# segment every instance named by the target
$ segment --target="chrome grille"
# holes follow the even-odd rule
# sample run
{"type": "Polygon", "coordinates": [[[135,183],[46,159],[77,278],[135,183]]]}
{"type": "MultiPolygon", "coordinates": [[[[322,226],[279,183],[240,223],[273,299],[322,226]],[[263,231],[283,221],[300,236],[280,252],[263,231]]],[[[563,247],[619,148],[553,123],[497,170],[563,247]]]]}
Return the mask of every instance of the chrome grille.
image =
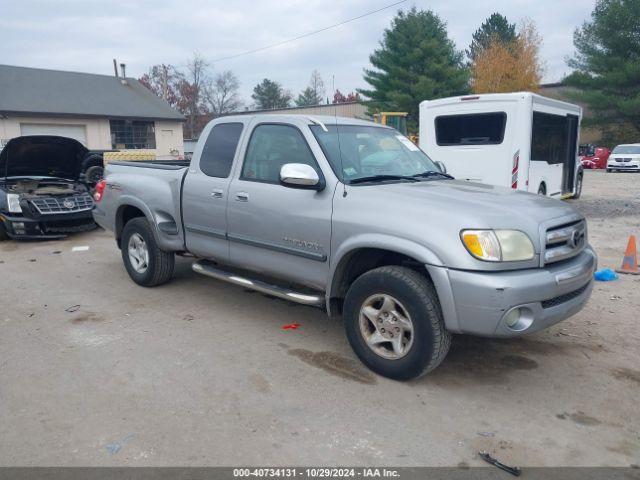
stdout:
{"type": "Polygon", "coordinates": [[[585,220],[574,222],[549,228],[545,234],[545,242],[544,263],[547,264],[556,262],[570,258],[581,252],[585,247],[587,240],[587,233],[585,220]]]}
{"type": "Polygon", "coordinates": [[[47,197],[35,198],[30,200],[33,206],[37,209],[39,213],[44,215],[51,214],[70,213],[83,211],[93,209],[93,200],[89,194],[83,194],[64,197],[47,197]]]}

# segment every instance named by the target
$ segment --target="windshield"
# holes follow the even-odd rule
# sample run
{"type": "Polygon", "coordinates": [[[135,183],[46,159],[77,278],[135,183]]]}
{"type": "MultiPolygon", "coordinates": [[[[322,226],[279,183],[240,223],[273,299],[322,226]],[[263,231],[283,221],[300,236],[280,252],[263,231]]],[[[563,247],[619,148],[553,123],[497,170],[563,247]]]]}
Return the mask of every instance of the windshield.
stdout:
{"type": "Polygon", "coordinates": [[[615,147],[612,153],[615,154],[640,154],[640,146],[630,145],[621,145],[616,147],[615,147]]]}
{"type": "Polygon", "coordinates": [[[336,174],[345,184],[361,178],[376,176],[399,176],[408,177],[430,171],[440,172],[438,168],[431,159],[412,142],[394,129],[371,126],[349,125],[327,126],[328,132],[324,131],[319,125],[312,125],[311,129],[336,174]]]}

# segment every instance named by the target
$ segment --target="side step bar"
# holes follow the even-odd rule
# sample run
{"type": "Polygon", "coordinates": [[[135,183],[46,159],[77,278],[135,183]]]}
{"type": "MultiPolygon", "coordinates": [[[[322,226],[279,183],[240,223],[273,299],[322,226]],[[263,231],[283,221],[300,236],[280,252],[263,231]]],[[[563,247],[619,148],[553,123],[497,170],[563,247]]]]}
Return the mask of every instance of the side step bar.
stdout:
{"type": "Polygon", "coordinates": [[[197,261],[192,264],[193,271],[216,279],[221,280],[266,294],[297,303],[311,306],[320,307],[324,306],[325,300],[322,296],[305,294],[257,280],[251,280],[230,272],[228,272],[201,261],[197,261]]]}

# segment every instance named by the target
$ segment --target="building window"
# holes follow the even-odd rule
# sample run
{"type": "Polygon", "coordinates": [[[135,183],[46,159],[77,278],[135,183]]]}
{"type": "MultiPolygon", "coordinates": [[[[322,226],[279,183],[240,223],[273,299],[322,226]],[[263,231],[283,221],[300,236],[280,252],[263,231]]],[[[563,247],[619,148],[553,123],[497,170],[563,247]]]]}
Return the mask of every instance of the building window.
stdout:
{"type": "Polygon", "coordinates": [[[156,149],[156,144],[154,122],[146,121],[122,120],[111,120],[110,124],[112,149],[156,149]]]}

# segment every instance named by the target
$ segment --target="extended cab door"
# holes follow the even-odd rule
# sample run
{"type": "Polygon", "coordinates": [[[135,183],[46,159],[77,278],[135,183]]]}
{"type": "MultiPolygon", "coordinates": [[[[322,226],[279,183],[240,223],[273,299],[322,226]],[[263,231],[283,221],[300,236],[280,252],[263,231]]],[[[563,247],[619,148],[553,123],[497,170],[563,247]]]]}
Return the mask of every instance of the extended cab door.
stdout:
{"type": "Polygon", "coordinates": [[[254,125],[243,156],[231,185],[228,212],[228,233],[231,262],[238,266],[283,279],[321,289],[325,288],[328,271],[328,262],[331,234],[332,199],[336,182],[329,182],[322,191],[293,188],[282,185],[279,176],[281,167],[288,163],[300,163],[312,166],[317,172],[321,180],[325,178],[309,143],[318,151],[320,151],[307,126],[288,123],[262,123],[254,125]]]}
{"type": "Polygon", "coordinates": [[[217,122],[203,131],[204,145],[199,143],[184,182],[182,192],[182,207],[186,246],[189,251],[199,257],[209,258],[225,262],[229,257],[226,210],[227,206],[232,166],[245,125],[243,120],[217,122]]]}

